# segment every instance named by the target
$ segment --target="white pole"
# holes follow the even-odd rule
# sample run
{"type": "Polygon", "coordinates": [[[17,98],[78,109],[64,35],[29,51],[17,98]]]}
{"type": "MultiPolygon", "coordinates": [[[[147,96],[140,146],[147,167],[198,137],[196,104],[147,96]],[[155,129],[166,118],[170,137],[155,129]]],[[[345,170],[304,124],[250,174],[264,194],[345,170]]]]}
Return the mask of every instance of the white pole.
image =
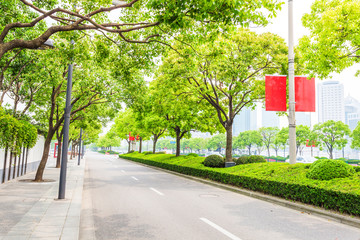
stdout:
{"type": "Polygon", "coordinates": [[[289,67],[288,71],[289,79],[289,118],[288,116],[289,122],[289,160],[290,164],[296,164],[296,132],[295,109],[295,104],[294,69],[294,55],[293,22],[293,0],[288,0],[288,25],[289,43],[288,59],[289,67]]]}

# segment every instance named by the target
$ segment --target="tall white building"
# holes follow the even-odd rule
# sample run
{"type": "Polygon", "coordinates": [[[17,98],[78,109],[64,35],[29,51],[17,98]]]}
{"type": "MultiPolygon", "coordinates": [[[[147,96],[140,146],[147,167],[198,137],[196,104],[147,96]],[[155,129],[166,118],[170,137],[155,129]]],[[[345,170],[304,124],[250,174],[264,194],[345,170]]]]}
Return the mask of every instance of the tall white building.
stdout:
{"type": "Polygon", "coordinates": [[[344,88],[343,84],[342,84],[337,81],[327,81],[318,84],[318,106],[319,122],[325,122],[329,120],[340,121],[345,122],[345,117],[344,94],[344,88]]]}
{"type": "Polygon", "coordinates": [[[277,114],[277,112],[273,111],[267,111],[264,109],[262,109],[262,119],[261,124],[262,122],[262,127],[280,127],[280,118],[277,114]]]}
{"type": "Polygon", "coordinates": [[[239,114],[235,116],[233,124],[233,137],[238,136],[240,132],[248,131],[249,130],[256,130],[257,128],[257,113],[256,109],[254,110],[252,110],[248,108],[243,108],[239,113],[239,114]]]}
{"type": "Polygon", "coordinates": [[[347,96],[345,99],[344,103],[345,107],[345,122],[348,126],[349,124],[350,129],[353,130],[355,129],[360,119],[360,103],[354,98],[350,96],[347,96]]]}

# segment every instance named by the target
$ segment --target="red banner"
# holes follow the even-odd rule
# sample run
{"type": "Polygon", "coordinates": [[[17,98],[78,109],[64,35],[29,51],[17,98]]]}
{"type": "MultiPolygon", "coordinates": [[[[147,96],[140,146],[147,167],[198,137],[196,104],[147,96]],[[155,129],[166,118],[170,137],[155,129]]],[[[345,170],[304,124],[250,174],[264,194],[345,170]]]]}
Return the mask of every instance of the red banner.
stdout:
{"type": "Polygon", "coordinates": [[[298,112],[315,112],[315,78],[309,79],[305,77],[300,77],[296,76],[295,79],[295,111],[298,112]]]}
{"type": "Polygon", "coordinates": [[[265,76],[265,103],[266,111],[286,111],[287,107],[286,106],[286,76],[265,76]]]}
{"type": "Polygon", "coordinates": [[[135,137],[133,136],[131,136],[131,132],[129,132],[129,141],[135,141],[135,137]]]}
{"type": "Polygon", "coordinates": [[[316,140],[312,140],[310,143],[308,138],[306,141],[306,147],[316,147],[316,140]]]}

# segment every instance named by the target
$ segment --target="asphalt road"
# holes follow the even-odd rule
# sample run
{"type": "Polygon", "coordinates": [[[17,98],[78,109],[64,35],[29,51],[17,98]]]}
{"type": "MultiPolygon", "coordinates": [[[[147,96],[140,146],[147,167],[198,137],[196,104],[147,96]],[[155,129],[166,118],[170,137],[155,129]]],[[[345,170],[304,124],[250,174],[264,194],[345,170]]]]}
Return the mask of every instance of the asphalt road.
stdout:
{"type": "Polygon", "coordinates": [[[88,154],[87,159],[81,220],[80,239],[108,239],[135,240],[139,239],[196,240],[219,240],[223,239],[244,240],[301,240],[360,240],[360,229],[334,222],[280,206],[252,198],[180,177],[113,157],[96,154],[88,154]]]}

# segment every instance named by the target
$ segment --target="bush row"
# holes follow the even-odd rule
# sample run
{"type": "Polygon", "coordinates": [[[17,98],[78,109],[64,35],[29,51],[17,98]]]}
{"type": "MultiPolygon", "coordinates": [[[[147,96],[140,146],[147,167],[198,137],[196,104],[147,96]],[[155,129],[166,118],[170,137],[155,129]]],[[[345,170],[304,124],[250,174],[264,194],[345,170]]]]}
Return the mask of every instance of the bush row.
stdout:
{"type": "Polygon", "coordinates": [[[190,159],[182,157],[175,157],[171,155],[157,156],[151,155],[151,157],[140,154],[126,154],[121,156],[122,158],[165,169],[188,175],[209,179],[215,181],[269,194],[287,199],[298,201],[305,203],[355,215],[360,216],[360,192],[354,185],[359,185],[359,175],[355,175],[352,180],[347,178],[344,181],[350,182],[348,186],[339,188],[339,180],[331,181],[323,181],[307,179],[305,175],[309,164],[300,164],[290,165],[286,163],[263,163],[242,165],[230,168],[212,168],[204,167],[201,163],[203,158],[199,157],[190,159]],[[272,177],[273,174],[280,176],[276,177],[272,177]]]}

